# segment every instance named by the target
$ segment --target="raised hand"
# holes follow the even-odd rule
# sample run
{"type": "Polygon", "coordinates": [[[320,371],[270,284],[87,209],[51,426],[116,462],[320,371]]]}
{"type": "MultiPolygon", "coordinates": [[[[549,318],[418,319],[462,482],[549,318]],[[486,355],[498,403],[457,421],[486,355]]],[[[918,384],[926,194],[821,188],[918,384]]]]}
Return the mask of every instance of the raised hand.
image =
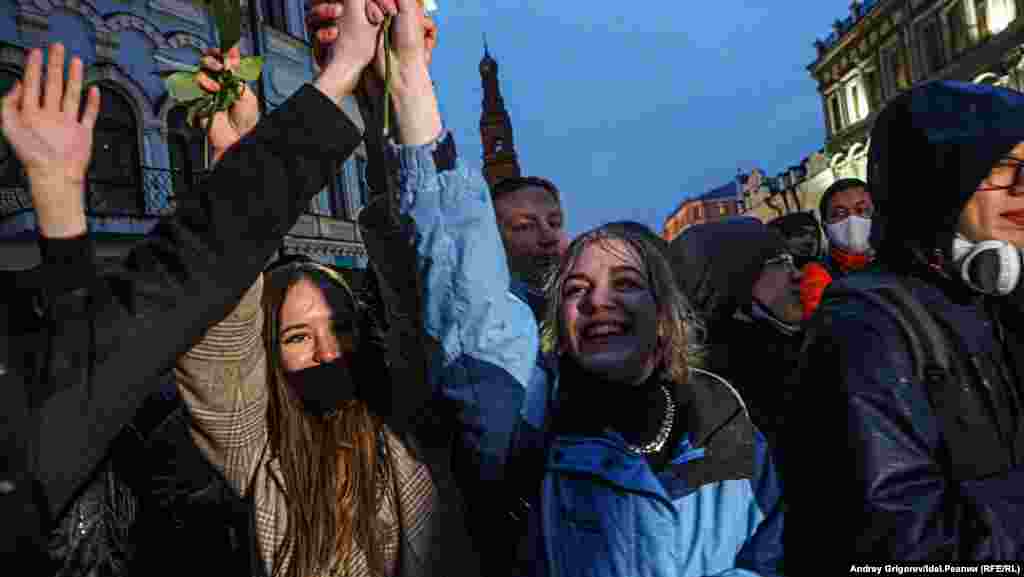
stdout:
{"type": "MultiPolygon", "coordinates": [[[[398,10],[392,22],[391,47],[391,103],[394,107],[398,130],[396,135],[403,144],[416,146],[428,143],[440,135],[442,128],[437,102],[429,72],[430,53],[436,38],[432,20],[425,14],[421,0],[397,0],[398,10]]],[[[382,42],[376,52],[374,68],[377,78],[383,78],[386,70],[385,51],[382,42]]]]}
{"type": "MultiPolygon", "coordinates": [[[[392,88],[401,91],[403,83],[407,83],[406,77],[411,73],[417,75],[429,65],[430,53],[436,33],[433,21],[424,13],[422,0],[396,0],[396,11],[393,19],[391,41],[392,88]]],[[[381,34],[374,60],[374,67],[378,80],[383,80],[386,72],[385,53],[383,46],[383,36],[381,34]]]]}
{"type": "Polygon", "coordinates": [[[310,6],[308,22],[314,31],[314,50],[322,72],[315,85],[337,102],[354,91],[359,77],[374,57],[384,14],[388,11],[394,0],[340,0],[331,2],[314,0],[315,4],[310,6]],[[317,41],[321,38],[331,38],[330,47],[317,41]]]}
{"type": "Polygon", "coordinates": [[[3,132],[25,169],[40,230],[48,237],[72,236],[85,231],[84,200],[84,183],[92,152],[93,131],[100,107],[99,89],[94,86],[89,89],[84,110],[80,112],[83,80],[83,63],[77,56],[71,59],[66,86],[64,80],[65,49],[61,43],[50,44],[45,80],[42,74],[43,62],[42,51],[36,48],[29,51],[23,79],[17,83],[4,98],[0,112],[3,132]]]}
{"type": "MultiPolygon", "coordinates": [[[[209,140],[212,151],[213,161],[218,161],[225,151],[237,142],[255,127],[259,120],[258,101],[252,89],[244,81],[241,95],[227,111],[221,111],[214,114],[210,125],[209,140]]],[[[224,57],[219,49],[211,49],[206,51],[200,61],[201,71],[196,80],[202,88],[211,93],[216,93],[221,89],[221,85],[210,77],[209,73],[225,70],[237,71],[241,58],[239,46],[235,44],[224,57]]]]}
{"type": "MultiPolygon", "coordinates": [[[[307,4],[306,15],[306,24],[313,42],[314,59],[317,66],[321,69],[325,68],[340,34],[339,20],[344,10],[346,0],[314,0],[307,4]]],[[[376,27],[382,25],[386,14],[395,14],[397,10],[396,0],[367,0],[365,4],[366,18],[371,25],[376,27]]]]}

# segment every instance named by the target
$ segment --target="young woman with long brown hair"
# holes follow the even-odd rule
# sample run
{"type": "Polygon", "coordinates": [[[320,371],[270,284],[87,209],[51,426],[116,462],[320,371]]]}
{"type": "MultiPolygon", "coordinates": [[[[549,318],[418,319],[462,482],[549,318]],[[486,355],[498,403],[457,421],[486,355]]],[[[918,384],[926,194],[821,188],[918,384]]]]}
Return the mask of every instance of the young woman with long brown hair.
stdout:
{"type": "MultiPolygon", "coordinates": [[[[401,431],[405,417],[371,401],[381,395],[395,397],[425,390],[426,383],[398,383],[380,348],[367,334],[365,309],[336,270],[311,262],[295,262],[269,270],[257,280],[230,315],[206,333],[203,340],[179,360],[176,377],[192,413],[195,440],[238,490],[254,500],[256,536],[263,563],[273,577],[370,576],[421,576],[438,572],[438,520],[448,513],[437,508],[438,492],[431,473],[410,436],[401,431]]],[[[337,37],[337,50],[368,51],[368,62],[376,52],[379,28],[368,21],[373,13],[393,13],[397,49],[422,22],[423,13],[405,3],[401,10],[390,0],[346,0],[342,6],[316,5],[311,10],[330,13],[332,24],[313,33],[337,37]]],[[[403,90],[431,89],[425,60],[419,59],[415,87],[407,74],[401,78],[407,83],[393,88],[398,133],[403,145],[415,146],[426,142],[415,122],[423,122],[422,102],[402,99],[403,90]]],[[[384,65],[379,61],[366,73],[379,74],[384,65]]],[[[357,69],[353,83],[365,73],[357,69]]]]}

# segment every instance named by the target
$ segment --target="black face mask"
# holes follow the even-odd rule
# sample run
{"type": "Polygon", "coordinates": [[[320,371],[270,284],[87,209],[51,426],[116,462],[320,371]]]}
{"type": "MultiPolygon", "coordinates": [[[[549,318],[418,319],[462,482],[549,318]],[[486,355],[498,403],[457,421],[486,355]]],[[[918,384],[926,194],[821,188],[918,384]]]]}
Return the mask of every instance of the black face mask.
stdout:
{"type": "Polygon", "coordinates": [[[321,418],[333,416],[345,403],[356,400],[356,383],[344,357],[340,356],[335,361],[285,373],[288,384],[301,400],[305,412],[311,416],[321,418]]]}

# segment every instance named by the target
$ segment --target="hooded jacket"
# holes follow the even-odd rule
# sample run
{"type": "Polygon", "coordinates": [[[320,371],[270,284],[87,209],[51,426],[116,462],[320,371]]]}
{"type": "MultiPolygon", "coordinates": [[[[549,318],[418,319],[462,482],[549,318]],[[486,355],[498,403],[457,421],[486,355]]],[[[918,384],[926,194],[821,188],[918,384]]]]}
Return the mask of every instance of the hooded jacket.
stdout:
{"type": "Polygon", "coordinates": [[[752,289],[768,259],[787,251],[784,239],[778,231],[754,219],[736,219],[690,227],[670,244],[673,263],[682,290],[706,325],[708,354],[706,364],[711,371],[721,375],[735,385],[746,402],[755,425],[764,433],[772,445],[776,444],[776,435],[783,425],[785,401],[793,384],[789,378],[797,366],[801,338],[799,334],[786,334],[765,318],[751,315],[752,289]]]}
{"type": "Polygon", "coordinates": [[[821,226],[814,214],[808,211],[792,213],[776,218],[768,222],[768,227],[779,231],[788,242],[793,238],[809,236],[815,238],[815,244],[811,254],[793,254],[797,267],[802,269],[807,263],[818,261],[821,257],[821,250],[823,243],[821,226]]]}
{"type": "Polygon", "coordinates": [[[696,376],[688,383],[694,399],[685,406],[689,436],[673,448],[677,463],[658,478],[643,458],[629,454],[621,436],[615,433],[561,434],[552,428],[561,368],[541,354],[536,317],[525,302],[509,291],[510,277],[490,198],[481,175],[442,153],[444,139],[425,146],[399,149],[402,214],[411,218],[418,269],[422,276],[425,333],[440,346],[439,358],[430,363],[429,378],[456,429],[452,439],[454,476],[468,503],[470,531],[490,575],[642,575],[676,577],[778,575],[783,517],[777,475],[763,437],[755,432],[737,396],[717,377],[696,376]],[[526,532],[507,533],[503,507],[509,499],[525,494],[534,497],[524,508],[526,532]],[[541,469],[536,476],[520,469],[534,462],[541,469]]]}
{"type": "Polygon", "coordinates": [[[922,85],[896,98],[880,113],[873,130],[868,169],[876,209],[871,236],[882,272],[877,282],[902,281],[942,326],[953,354],[956,398],[944,400],[957,408],[962,426],[953,431],[943,426],[929,386],[915,379],[909,344],[893,317],[857,299],[824,300],[820,311],[824,325],[807,350],[804,382],[816,384],[805,388],[801,399],[821,410],[806,413],[793,432],[791,454],[815,454],[815,463],[788,470],[787,489],[792,495],[790,537],[798,542],[813,533],[819,516],[814,503],[797,498],[820,481],[822,471],[833,471],[838,507],[834,526],[840,527],[838,560],[984,560],[1019,559],[1024,552],[1024,521],[1019,512],[1024,500],[1024,438],[1020,418],[1020,371],[1011,360],[1020,357],[1019,313],[1007,298],[986,298],[968,289],[951,266],[952,239],[962,209],[996,161],[1024,138],[1024,95],[1005,89],[949,82],[922,85]],[[848,451],[821,452],[806,444],[813,433],[815,446],[849,447],[848,451]]]}

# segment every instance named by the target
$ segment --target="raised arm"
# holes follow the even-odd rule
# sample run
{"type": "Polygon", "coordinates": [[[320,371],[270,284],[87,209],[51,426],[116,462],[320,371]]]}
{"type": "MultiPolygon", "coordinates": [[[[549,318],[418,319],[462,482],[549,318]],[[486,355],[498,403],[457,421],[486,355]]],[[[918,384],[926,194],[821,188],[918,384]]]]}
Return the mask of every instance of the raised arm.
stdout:
{"type": "MultiPolygon", "coordinates": [[[[64,374],[73,380],[52,379],[32,385],[22,427],[31,475],[36,479],[39,495],[35,499],[55,517],[99,461],[113,436],[131,419],[141,400],[159,385],[157,377],[198,340],[208,326],[226,316],[278,246],[308,202],[327,183],[339,163],[358,145],[359,133],[337,103],[351,90],[371,52],[362,63],[338,57],[313,86],[307,85],[263,121],[237,145],[227,150],[213,174],[200,188],[206,202],[201,210],[183,206],[175,217],[159,223],[120,265],[98,276],[61,281],[65,286],[54,293],[83,295],[77,302],[87,309],[74,313],[72,310],[52,326],[70,328],[67,315],[78,314],[91,336],[64,374]]],[[[4,132],[26,167],[35,201],[44,190],[62,191],[79,215],[84,214],[79,203],[91,142],[91,126],[86,131],[64,118],[78,109],[54,94],[80,94],[80,64],[74,66],[65,92],[62,74],[47,74],[46,101],[39,101],[42,55],[37,49],[30,54],[24,84],[20,84],[4,99],[4,132]],[[85,152],[76,173],[69,173],[70,146],[85,152]]],[[[63,48],[51,46],[50,61],[63,63],[63,48]]],[[[40,210],[40,228],[45,236],[46,209],[40,210]]],[[[85,216],[71,228],[82,231],[85,216]]]]}

